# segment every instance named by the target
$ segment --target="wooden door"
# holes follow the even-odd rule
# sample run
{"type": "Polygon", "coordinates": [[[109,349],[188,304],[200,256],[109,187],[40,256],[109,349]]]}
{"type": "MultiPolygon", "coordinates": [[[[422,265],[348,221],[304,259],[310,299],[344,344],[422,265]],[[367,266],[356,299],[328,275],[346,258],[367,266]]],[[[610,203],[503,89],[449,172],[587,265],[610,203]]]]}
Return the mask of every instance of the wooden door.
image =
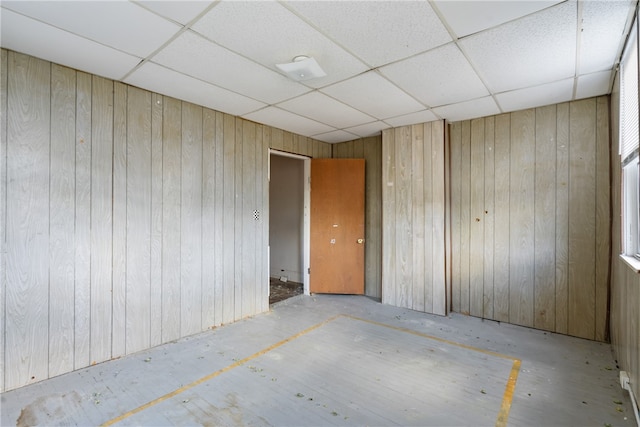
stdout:
{"type": "Polygon", "coordinates": [[[310,267],[310,293],[364,294],[364,231],[365,227],[364,208],[364,199],[365,159],[311,159],[310,267]]]}

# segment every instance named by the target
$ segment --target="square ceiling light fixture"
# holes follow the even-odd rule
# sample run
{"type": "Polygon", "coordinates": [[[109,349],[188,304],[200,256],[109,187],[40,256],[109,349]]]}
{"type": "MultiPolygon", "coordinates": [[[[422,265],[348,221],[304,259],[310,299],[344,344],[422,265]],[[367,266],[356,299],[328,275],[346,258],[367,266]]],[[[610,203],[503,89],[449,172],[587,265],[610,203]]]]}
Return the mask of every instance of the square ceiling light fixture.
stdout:
{"type": "Polygon", "coordinates": [[[296,81],[303,81],[326,76],[326,74],[314,58],[303,55],[295,56],[291,63],[280,64],[276,64],[277,67],[285,73],[292,79],[296,81]]]}

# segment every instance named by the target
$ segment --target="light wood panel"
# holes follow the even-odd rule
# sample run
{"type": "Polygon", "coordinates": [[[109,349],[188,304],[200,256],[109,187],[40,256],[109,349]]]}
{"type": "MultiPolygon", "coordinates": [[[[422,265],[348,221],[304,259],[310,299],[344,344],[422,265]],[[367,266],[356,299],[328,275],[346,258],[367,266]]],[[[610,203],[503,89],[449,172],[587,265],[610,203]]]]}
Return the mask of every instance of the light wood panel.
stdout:
{"type": "Polygon", "coordinates": [[[452,294],[461,296],[459,305],[453,304],[462,313],[598,340],[606,340],[606,317],[609,238],[608,163],[608,99],[601,97],[451,124],[452,182],[452,224],[460,217],[460,232],[453,229],[452,268],[452,294]],[[483,231],[477,230],[479,223],[484,223],[483,231]],[[598,194],[598,188],[603,189],[603,195],[598,194]],[[468,163],[469,173],[463,171],[468,163]],[[473,147],[479,142],[483,147],[473,147]]]}
{"type": "MultiPolygon", "coordinates": [[[[6,200],[7,172],[7,115],[3,112],[8,111],[7,102],[7,95],[8,83],[7,79],[8,61],[8,52],[5,50],[0,50],[0,109],[3,113],[0,116],[0,200],[6,200]]],[[[0,305],[5,308],[6,288],[7,283],[6,266],[6,258],[7,246],[6,237],[7,233],[6,226],[6,209],[0,209],[0,305]]],[[[5,377],[4,364],[5,358],[5,335],[6,313],[4,309],[0,315],[0,368],[0,392],[4,391],[5,377]]]]}
{"type": "Polygon", "coordinates": [[[384,162],[382,195],[383,199],[382,294],[383,303],[444,315],[447,311],[447,293],[445,279],[445,213],[445,135],[443,122],[433,122],[425,124],[401,127],[383,132],[382,148],[384,162]]]}

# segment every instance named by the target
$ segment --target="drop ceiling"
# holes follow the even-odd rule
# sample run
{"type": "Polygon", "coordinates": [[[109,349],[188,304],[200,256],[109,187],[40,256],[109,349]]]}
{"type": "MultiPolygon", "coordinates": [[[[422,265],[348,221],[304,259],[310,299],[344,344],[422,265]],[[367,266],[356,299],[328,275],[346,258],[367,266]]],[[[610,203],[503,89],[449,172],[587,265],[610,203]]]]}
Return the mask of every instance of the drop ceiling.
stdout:
{"type": "Polygon", "coordinates": [[[330,143],[336,143],[374,135],[387,128],[442,119],[456,121],[611,93],[614,74],[638,0],[547,1],[543,0],[479,1],[426,0],[422,1],[90,1],[0,1],[1,47],[27,54],[330,143]],[[297,55],[313,56],[325,71],[327,76],[299,82],[289,79],[275,65],[290,62],[297,55]]]}

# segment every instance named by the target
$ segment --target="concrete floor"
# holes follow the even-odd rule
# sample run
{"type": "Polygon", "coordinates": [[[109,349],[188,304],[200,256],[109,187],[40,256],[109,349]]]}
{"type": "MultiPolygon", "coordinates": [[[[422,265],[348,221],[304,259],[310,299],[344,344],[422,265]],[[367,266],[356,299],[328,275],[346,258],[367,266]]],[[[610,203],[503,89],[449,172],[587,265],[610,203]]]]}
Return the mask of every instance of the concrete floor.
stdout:
{"type": "Polygon", "coordinates": [[[380,304],[366,297],[317,295],[300,296],[273,305],[271,312],[129,356],[64,375],[1,395],[1,425],[266,425],[289,426],[348,425],[430,425],[635,426],[635,420],[628,395],[621,389],[610,345],[453,314],[448,317],[433,316],[380,304]]]}

